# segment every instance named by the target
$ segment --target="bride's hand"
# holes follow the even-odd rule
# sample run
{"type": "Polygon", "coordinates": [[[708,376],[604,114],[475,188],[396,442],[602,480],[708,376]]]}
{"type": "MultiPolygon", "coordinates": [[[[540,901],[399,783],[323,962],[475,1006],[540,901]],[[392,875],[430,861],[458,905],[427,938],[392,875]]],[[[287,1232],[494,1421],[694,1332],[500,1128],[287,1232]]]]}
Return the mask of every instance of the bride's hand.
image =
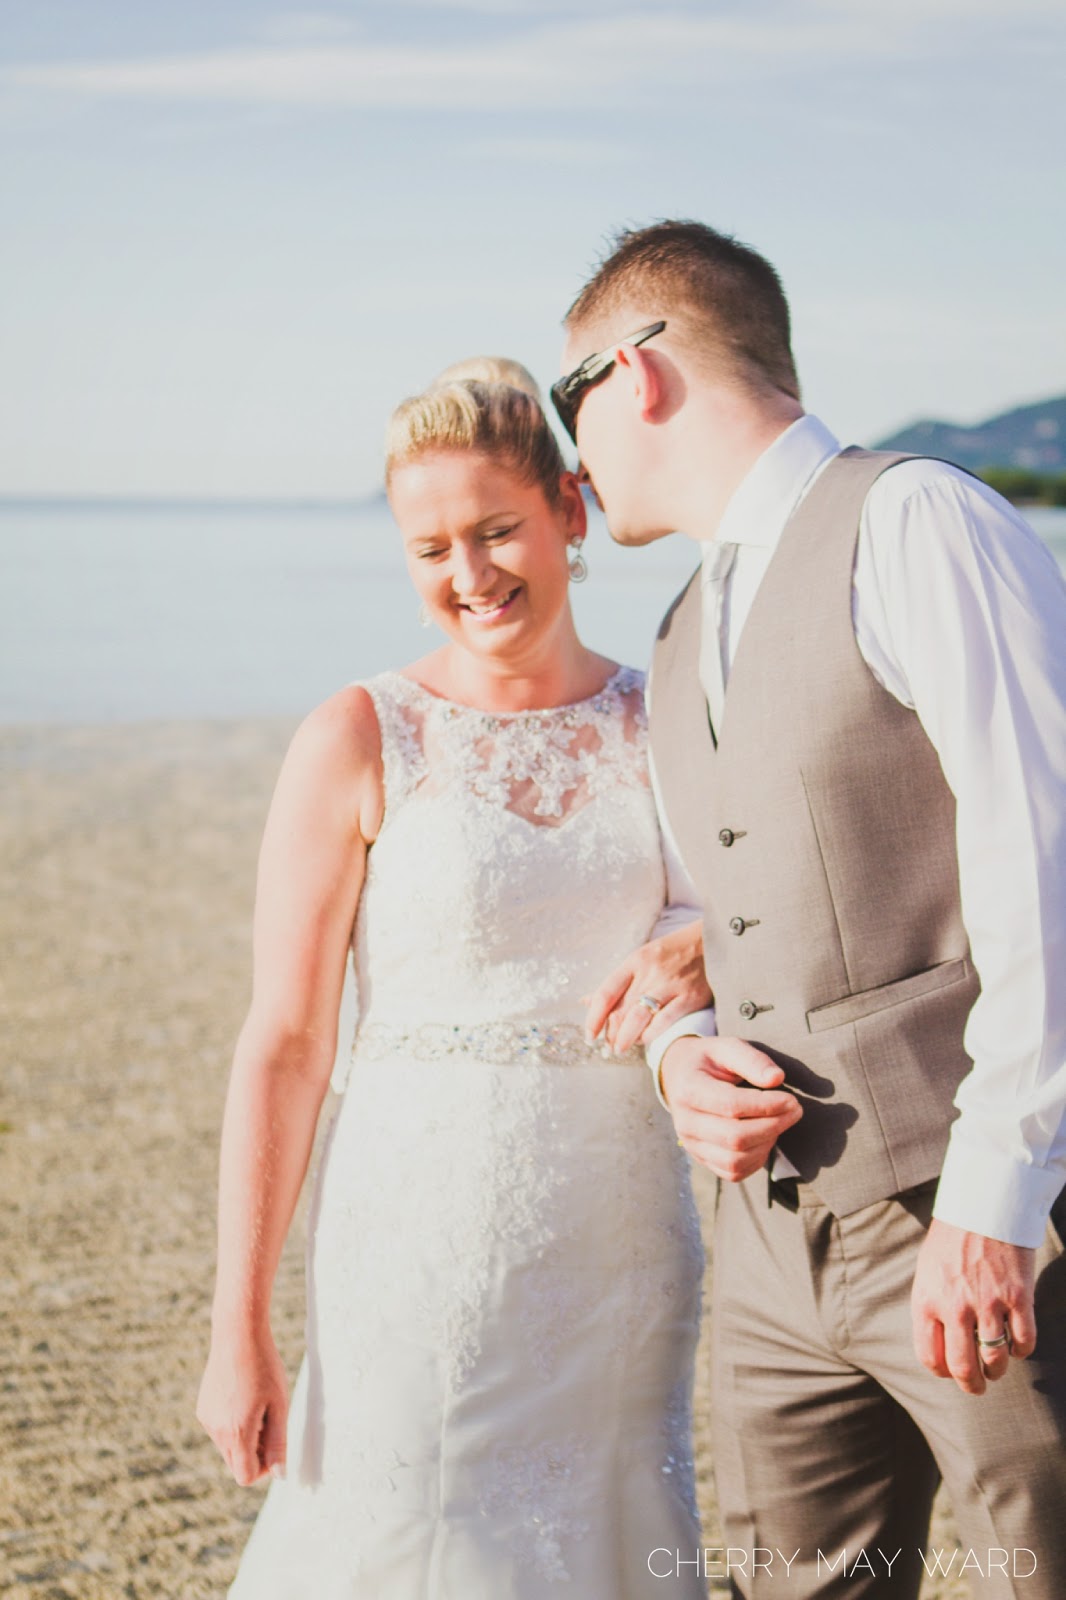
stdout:
{"type": "Polygon", "coordinates": [[[285,1476],[288,1387],[283,1365],[271,1335],[267,1332],[256,1339],[236,1340],[214,1338],[199,1392],[196,1415],[222,1455],[238,1484],[249,1486],[267,1475],[285,1476]]]}
{"type": "Polygon", "coordinates": [[[673,1022],[690,1013],[707,1007],[713,1000],[704,969],[701,923],[696,920],[639,948],[587,998],[586,1030],[593,1039],[602,1036],[620,1054],[638,1042],[648,1043],[673,1022]],[[656,1011],[640,1002],[643,995],[659,1001],[661,1008],[656,1011]]]}

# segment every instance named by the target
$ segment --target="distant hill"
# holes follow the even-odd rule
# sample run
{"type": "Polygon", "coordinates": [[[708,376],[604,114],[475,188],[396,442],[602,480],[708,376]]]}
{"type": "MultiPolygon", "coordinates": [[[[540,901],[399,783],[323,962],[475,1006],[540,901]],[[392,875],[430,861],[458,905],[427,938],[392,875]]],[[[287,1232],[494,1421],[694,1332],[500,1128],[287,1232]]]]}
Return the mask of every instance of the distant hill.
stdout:
{"type": "Polygon", "coordinates": [[[976,473],[991,467],[1024,469],[1043,474],[1066,474],[1066,395],[1011,410],[969,428],[937,420],[922,420],[879,442],[874,448],[897,450],[944,457],[976,473]]]}

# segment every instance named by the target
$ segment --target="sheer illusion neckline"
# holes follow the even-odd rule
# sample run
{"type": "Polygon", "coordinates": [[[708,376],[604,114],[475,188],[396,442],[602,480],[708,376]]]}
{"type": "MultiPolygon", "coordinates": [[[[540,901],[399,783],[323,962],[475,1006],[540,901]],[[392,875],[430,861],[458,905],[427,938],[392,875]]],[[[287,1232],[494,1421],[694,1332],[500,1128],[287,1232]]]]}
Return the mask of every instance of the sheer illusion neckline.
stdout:
{"type": "Polygon", "coordinates": [[[631,667],[619,666],[595,694],[563,705],[498,713],[447,699],[393,668],[367,681],[381,725],[387,816],[415,792],[478,812],[480,828],[487,813],[507,813],[536,826],[561,827],[593,800],[621,786],[637,789],[647,788],[646,725],[642,692],[643,675],[631,667]]]}
{"type": "Polygon", "coordinates": [[[396,669],[383,674],[417,696],[441,707],[449,717],[464,713],[498,722],[530,718],[542,719],[595,708],[611,696],[629,676],[634,676],[634,669],[619,664],[601,688],[591,695],[553,707],[529,708],[513,711],[498,711],[453,700],[441,695],[396,669]]]}

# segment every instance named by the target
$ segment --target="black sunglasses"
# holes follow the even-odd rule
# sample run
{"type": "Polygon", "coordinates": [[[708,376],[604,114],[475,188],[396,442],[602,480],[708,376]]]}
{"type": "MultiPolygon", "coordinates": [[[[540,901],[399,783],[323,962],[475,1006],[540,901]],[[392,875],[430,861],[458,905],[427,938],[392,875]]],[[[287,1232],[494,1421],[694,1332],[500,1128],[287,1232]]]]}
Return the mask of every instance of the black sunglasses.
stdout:
{"type": "Polygon", "coordinates": [[[614,341],[609,350],[590,355],[576,368],[556,381],[551,387],[550,394],[558,415],[571,440],[576,443],[576,419],[585,393],[605,377],[615,362],[614,351],[619,344],[639,345],[666,329],[666,321],[660,320],[623,339],[614,341]]]}

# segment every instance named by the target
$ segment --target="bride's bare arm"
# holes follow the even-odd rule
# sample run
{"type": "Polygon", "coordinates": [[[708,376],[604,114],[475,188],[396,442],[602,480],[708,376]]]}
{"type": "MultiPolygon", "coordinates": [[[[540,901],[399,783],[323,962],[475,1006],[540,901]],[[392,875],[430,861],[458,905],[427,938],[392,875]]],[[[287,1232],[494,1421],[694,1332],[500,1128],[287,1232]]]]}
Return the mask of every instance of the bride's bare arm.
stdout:
{"type": "Polygon", "coordinates": [[[237,1042],[223,1119],[219,1187],[218,1268],[212,1316],[212,1343],[196,1412],[240,1483],[247,1484],[283,1466],[288,1387],[269,1328],[270,1297],[280,1255],[307,1168],[316,1125],[335,1055],[337,1018],[349,937],[364,877],[367,846],[379,827],[382,802],[379,732],[371,700],[364,690],[351,687],[320,706],[299,728],[283,764],[268,817],[260,854],[254,925],[254,973],[251,1005],[237,1042]]]}

